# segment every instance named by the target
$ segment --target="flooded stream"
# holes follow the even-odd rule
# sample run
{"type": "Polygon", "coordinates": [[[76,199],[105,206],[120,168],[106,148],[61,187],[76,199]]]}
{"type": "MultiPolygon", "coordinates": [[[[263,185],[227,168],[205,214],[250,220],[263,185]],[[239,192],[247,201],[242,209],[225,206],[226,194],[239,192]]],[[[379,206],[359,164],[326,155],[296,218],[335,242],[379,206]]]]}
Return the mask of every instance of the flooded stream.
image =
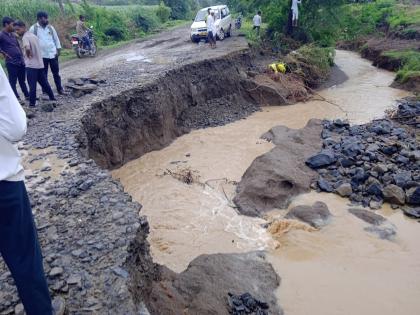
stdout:
{"type": "Polygon", "coordinates": [[[151,227],[149,239],[155,261],[179,272],[185,269],[189,262],[200,254],[243,252],[261,249],[267,250],[269,259],[282,279],[278,293],[279,303],[288,315],[389,314],[416,315],[420,309],[420,248],[416,243],[420,236],[419,224],[404,217],[400,211],[394,211],[386,207],[380,210],[397,228],[396,241],[381,240],[363,230],[365,224],[347,212],[348,201],[331,194],[318,194],[314,192],[296,198],[292,205],[311,204],[317,200],[326,202],[334,216],[332,223],[321,231],[312,231],[296,226],[271,234],[262,226],[269,220],[275,218],[280,219],[287,211],[275,210],[264,219],[241,216],[230,206],[236,184],[255,158],[271,149],[273,145],[259,139],[262,134],[277,125],[285,125],[292,128],[302,128],[310,118],[347,118],[353,123],[362,123],[383,116],[385,110],[393,105],[395,100],[405,96],[405,92],[388,87],[395,75],[372,67],[369,62],[350,52],[337,51],[336,64],[350,77],[346,82],[319,92],[328,102],[315,100],[290,106],[267,107],[247,118],[225,126],[194,131],[177,139],[169,146],[159,151],[151,152],[113,172],[113,176],[121,180],[127,192],[143,205],[142,214],[147,216],[151,227]]]}

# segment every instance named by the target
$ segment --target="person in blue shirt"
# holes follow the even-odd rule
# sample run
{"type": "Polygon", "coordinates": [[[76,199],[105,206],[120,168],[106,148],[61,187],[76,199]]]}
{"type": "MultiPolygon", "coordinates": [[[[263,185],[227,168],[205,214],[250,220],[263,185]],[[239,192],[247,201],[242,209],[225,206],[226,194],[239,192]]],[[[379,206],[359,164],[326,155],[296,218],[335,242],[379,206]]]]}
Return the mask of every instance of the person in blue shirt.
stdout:
{"type": "MultiPolygon", "coordinates": [[[[44,66],[45,75],[46,75],[48,79],[48,69],[50,68],[53,75],[54,80],[58,94],[62,95],[65,94],[64,90],[62,86],[61,79],[59,72],[59,62],[58,58],[62,47],[59,38],[55,29],[52,25],[49,24],[48,18],[48,14],[43,11],[37,12],[37,23],[32,26],[29,31],[36,35],[38,37],[41,49],[44,66]]],[[[47,92],[43,90],[44,94],[47,92]]]]}
{"type": "Polygon", "coordinates": [[[21,100],[16,87],[18,81],[25,98],[28,99],[29,95],[28,89],[25,81],[26,76],[25,65],[22,51],[20,47],[17,39],[15,34],[13,25],[14,21],[11,17],[4,17],[2,21],[3,29],[0,33],[0,54],[2,54],[5,59],[6,66],[9,77],[9,82],[13,91],[19,102],[23,103],[25,101],[21,100]]]}

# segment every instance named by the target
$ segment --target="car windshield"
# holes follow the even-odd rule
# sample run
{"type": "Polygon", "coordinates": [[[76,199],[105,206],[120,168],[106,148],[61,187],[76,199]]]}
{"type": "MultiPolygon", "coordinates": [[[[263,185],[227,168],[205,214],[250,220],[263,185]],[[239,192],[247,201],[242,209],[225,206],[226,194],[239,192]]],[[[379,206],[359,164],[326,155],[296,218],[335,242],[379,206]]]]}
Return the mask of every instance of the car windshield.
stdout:
{"type": "MultiPolygon", "coordinates": [[[[200,10],[197,14],[196,19],[195,17],[195,22],[199,22],[207,20],[206,19],[207,14],[207,10],[200,10]]],[[[218,10],[214,10],[216,19],[220,19],[220,12],[218,10]]]]}

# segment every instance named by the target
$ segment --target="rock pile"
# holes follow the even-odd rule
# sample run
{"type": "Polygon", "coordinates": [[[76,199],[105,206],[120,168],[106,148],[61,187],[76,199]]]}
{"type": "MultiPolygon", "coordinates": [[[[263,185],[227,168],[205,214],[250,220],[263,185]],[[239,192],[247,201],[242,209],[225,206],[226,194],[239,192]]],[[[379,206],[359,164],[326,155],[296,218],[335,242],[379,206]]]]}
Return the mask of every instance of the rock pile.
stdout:
{"type": "MultiPolygon", "coordinates": [[[[321,135],[323,140],[323,147],[322,151],[312,156],[305,161],[310,168],[317,170],[319,177],[312,187],[321,191],[334,192],[344,197],[348,197],[353,203],[376,209],[380,207],[384,201],[389,202],[394,208],[405,205],[415,207],[420,205],[420,147],[416,138],[418,130],[394,122],[388,119],[382,119],[363,125],[350,126],[348,122],[340,120],[322,122],[324,127],[321,135]]],[[[404,111],[408,110],[419,113],[420,103],[416,103],[400,105],[400,109],[404,111]]]]}
{"type": "Polygon", "coordinates": [[[89,94],[96,90],[100,84],[103,84],[107,81],[103,80],[99,80],[92,78],[69,78],[67,83],[66,86],[70,91],[71,89],[71,95],[74,97],[78,98],[84,96],[85,94],[89,94]]]}
{"type": "Polygon", "coordinates": [[[250,293],[245,293],[239,296],[229,292],[228,303],[230,310],[230,314],[235,315],[255,314],[256,315],[268,315],[269,305],[266,303],[254,298],[250,293]]]}
{"type": "Polygon", "coordinates": [[[416,128],[420,128],[420,101],[417,101],[408,99],[406,100],[401,100],[396,111],[390,113],[390,117],[395,120],[403,124],[415,126],[416,128]]]}

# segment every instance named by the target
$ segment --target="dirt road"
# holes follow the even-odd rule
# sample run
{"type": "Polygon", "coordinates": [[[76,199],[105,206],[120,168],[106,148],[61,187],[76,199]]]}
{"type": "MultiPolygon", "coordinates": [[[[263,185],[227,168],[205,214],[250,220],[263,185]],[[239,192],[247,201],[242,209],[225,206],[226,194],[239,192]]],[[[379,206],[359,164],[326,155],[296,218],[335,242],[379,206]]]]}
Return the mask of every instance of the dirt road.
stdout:
{"type": "MultiPolygon", "coordinates": [[[[63,78],[96,75],[106,72],[111,74],[117,67],[119,74],[123,70],[130,69],[130,74],[137,74],[141,76],[148,73],[159,73],[180,65],[188,63],[212,58],[216,58],[248,47],[247,42],[243,36],[238,36],[239,32],[234,32],[232,37],[217,42],[217,49],[213,50],[209,49],[208,45],[203,42],[198,44],[192,43],[189,37],[189,25],[175,28],[169,31],[155,35],[145,40],[140,40],[118,48],[106,50],[99,53],[97,57],[72,60],[63,64],[62,69],[63,78]]],[[[132,76],[131,80],[136,80],[132,76]]]]}

